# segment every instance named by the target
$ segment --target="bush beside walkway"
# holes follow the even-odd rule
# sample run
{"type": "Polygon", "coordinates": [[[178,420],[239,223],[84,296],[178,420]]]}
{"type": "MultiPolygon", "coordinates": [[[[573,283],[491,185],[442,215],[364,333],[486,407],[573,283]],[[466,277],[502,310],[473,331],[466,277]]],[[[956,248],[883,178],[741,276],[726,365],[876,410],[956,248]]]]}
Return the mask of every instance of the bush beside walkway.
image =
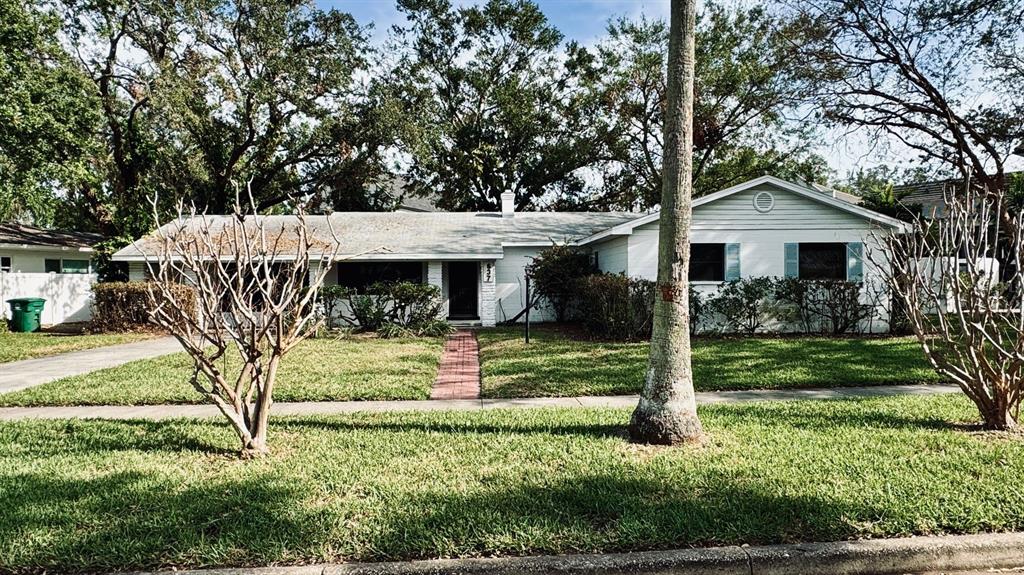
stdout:
{"type": "MultiPolygon", "coordinates": [[[[702,391],[880,385],[941,382],[940,378],[927,364],[917,342],[910,338],[823,338],[819,337],[751,338],[738,337],[725,339],[697,338],[693,340],[693,366],[696,389],[702,391]]],[[[556,326],[536,326],[531,332],[531,345],[524,344],[521,327],[481,330],[478,335],[482,365],[482,396],[496,398],[638,394],[644,380],[649,344],[645,342],[626,343],[593,341],[579,338],[556,326]]]]}
{"type": "Polygon", "coordinates": [[[622,438],[629,410],[555,410],[397,413],[279,419],[272,427],[272,455],[260,461],[238,461],[231,432],[219,421],[31,421],[0,424],[0,572],[112,570],[607,551],[746,543],[752,544],[932,534],[1019,530],[1024,528],[1024,502],[1016,485],[1024,472],[1024,445],[1019,436],[969,433],[957,423],[975,419],[974,408],[960,395],[701,407],[711,442],[703,448],[671,449],[632,446],[622,438]]]}

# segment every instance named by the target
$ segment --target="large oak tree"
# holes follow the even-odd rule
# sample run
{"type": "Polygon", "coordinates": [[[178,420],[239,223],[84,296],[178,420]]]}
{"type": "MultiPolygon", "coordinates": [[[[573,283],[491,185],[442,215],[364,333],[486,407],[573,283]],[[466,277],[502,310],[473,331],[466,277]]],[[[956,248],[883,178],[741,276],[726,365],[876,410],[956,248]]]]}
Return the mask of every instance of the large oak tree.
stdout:
{"type": "MultiPolygon", "coordinates": [[[[823,160],[810,151],[817,140],[809,124],[803,121],[802,107],[814,84],[793,61],[803,31],[791,21],[774,16],[762,7],[736,8],[711,2],[704,4],[697,20],[696,75],[694,110],[694,194],[700,196],[766,173],[816,182],[828,174],[823,160]]],[[[662,134],[667,100],[666,57],[669,38],[665,21],[623,18],[610,22],[607,36],[593,49],[577,51],[574,61],[585,73],[580,74],[607,122],[609,158],[600,165],[603,187],[592,203],[602,207],[648,209],[659,202],[661,193],[662,134]]]]}
{"type": "Polygon", "coordinates": [[[455,8],[448,0],[399,0],[399,7],[407,16],[409,25],[398,29],[392,50],[400,56],[391,77],[417,127],[403,145],[411,160],[406,182],[410,193],[435,197],[438,207],[455,210],[496,210],[500,205],[500,193],[515,192],[517,208],[533,207],[544,194],[567,186],[581,188],[578,171],[593,164],[600,155],[601,139],[593,136],[594,115],[574,88],[575,81],[562,64],[561,34],[549,24],[538,6],[528,0],[489,0],[481,4],[455,8]]]}

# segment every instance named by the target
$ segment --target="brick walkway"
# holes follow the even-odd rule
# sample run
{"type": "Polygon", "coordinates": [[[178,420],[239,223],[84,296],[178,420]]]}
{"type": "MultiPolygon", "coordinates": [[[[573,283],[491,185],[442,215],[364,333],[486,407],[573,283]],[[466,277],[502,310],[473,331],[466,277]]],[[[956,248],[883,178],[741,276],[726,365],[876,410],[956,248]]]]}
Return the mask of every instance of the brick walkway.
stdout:
{"type": "Polygon", "coordinates": [[[459,329],[446,340],[437,377],[431,392],[430,398],[436,400],[469,399],[479,398],[480,392],[480,376],[479,347],[475,336],[472,331],[459,329]]]}

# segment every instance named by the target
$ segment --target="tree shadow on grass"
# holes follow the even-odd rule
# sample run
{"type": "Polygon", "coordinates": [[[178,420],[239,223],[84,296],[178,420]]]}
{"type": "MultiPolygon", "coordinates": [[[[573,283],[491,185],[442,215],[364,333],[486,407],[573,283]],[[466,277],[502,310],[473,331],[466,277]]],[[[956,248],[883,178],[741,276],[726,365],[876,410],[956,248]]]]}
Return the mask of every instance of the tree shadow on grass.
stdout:
{"type": "Polygon", "coordinates": [[[295,511],[295,503],[303,495],[296,487],[278,479],[213,480],[189,485],[176,484],[174,478],[151,471],[114,471],[94,478],[67,478],[44,473],[20,473],[0,476],[0,492],[4,493],[4,502],[0,509],[0,549],[8,550],[0,560],[0,571],[99,571],[164,568],[183,565],[200,566],[211,564],[265,564],[279,559],[292,549],[308,550],[311,542],[317,540],[318,520],[295,511]]]}
{"type": "Polygon", "coordinates": [[[426,491],[418,493],[380,492],[383,501],[367,515],[354,515],[337,492],[333,505],[314,511],[300,504],[309,493],[279,478],[210,481],[181,488],[150,472],[115,472],[94,479],[64,479],[34,472],[0,477],[5,503],[0,510],[0,549],[16,550],[0,560],[0,571],[92,571],[212,566],[243,566],[349,560],[367,561],[448,557],[635,550],[745,543],[768,543],[843,539],[858,534],[850,520],[870,521],[883,516],[865,505],[849,506],[811,496],[793,497],[773,492],[772,486],[711,472],[684,480],[604,474],[586,475],[556,482],[535,484],[513,480],[494,485],[482,481],[468,485],[466,492],[426,491]]]}
{"type": "MultiPolygon", "coordinates": [[[[380,560],[463,556],[612,551],[742,543],[771,543],[846,538],[859,534],[856,525],[874,522],[885,515],[865,502],[836,501],[809,494],[793,494],[769,478],[716,469],[711,463],[680,466],[645,465],[642,459],[606,470],[588,463],[577,472],[545,476],[498,468],[482,474],[470,458],[451,470],[461,481],[416,486],[390,481],[367,485],[343,474],[326,484],[307,477],[304,465],[284,454],[278,462],[238,464],[237,473],[210,473],[203,481],[180,482],[180,475],[147,465],[109,463],[91,472],[66,475],[36,470],[0,474],[0,551],[0,571],[93,571],[349,560],[380,560]]],[[[327,432],[342,436],[355,430],[428,431],[441,434],[488,433],[619,436],[622,426],[601,424],[477,423],[354,423],[347,418],[324,420],[283,420],[277,424],[313,439],[327,432]]],[[[180,451],[191,449],[192,438],[172,439],[179,429],[169,422],[117,422],[105,432],[116,437],[87,444],[99,450],[180,451]]],[[[410,443],[411,448],[427,454],[435,442],[410,443]]],[[[357,456],[343,458],[352,465],[360,465],[357,456]]],[[[67,455],[54,447],[52,456],[67,455]]],[[[47,447],[36,457],[51,455],[47,447]]]]}
{"type": "MultiPolygon", "coordinates": [[[[58,429],[60,433],[50,433],[37,439],[32,446],[34,455],[53,455],[70,452],[93,453],[131,451],[180,453],[185,452],[196,452],[219,455],[237,455],[239,450],[235,445],[236,438],[228,428],[227,423],[219,421],[199,423],[189,420],[171,421],[139,420],[90,420],[86,421],[68,420],[58,429]],[[211,433],[222,437],[210,437],[211,433]]],[[[50,421],[41,424],[49,427],[50,421]]]]}
{"type": "Polygon", "coordinates": [[[298,431],[302,430],[339,432],[364,431],[384,431],[398,433],[412,432],[462,434],[534,434],[560,436],[585,436],[597,438],[628,438],[626,423],[617,424],[582,423],[578,424],[546,424],[540,421],[510,421],[506,423],[496,423],[472,420],[453,420],[443,421],[433,420],[405,421],[371,420],[332,417],[327,419],[288,418],[275,421],[271,426],[298,431]]]}
{"type": "Polygon", "coordinates": [[[827,403],[815,400],[799,400],[780,403],[769,403],[733,404],[728,406],[730,417],[757,421],[773,427],[785,426],[800,429],[824,432],[846,428],[889,430],[895,429],[906,430],[956,431],[969,428],[962,422],[948,420],[933,414],[912,415],[878,408],[870,409],[857,409],[855,404],[873,401],[873,398],[848,398],[827,401],[850,405],[839,408],[826,409],[827,403]]]}
{"type": "Polygon", "coordinates": [[[757,544],[846,539],[859,533],[852,521],[873,521],[885,515],[865,504],[851,505],[809,496],[791,496],[778,492],[774,485],[711,471],[695,472],[690,477],[644,477],[619,474],[593,474],[555,482],[478,488],[466,493],[431,491],[388,508],[373,545],[376,558],[499,555],[626,551],[748,543],[757,544]]]}

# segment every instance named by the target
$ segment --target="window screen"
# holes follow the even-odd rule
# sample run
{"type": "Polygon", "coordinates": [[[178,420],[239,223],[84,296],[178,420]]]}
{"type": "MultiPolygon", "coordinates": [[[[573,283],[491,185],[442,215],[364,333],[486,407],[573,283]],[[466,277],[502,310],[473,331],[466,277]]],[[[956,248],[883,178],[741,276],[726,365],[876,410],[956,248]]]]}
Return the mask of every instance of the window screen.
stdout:
{"type": "Polygon", "coordinates": [[[799,243],[799,278],[814,280],[847,280],[847,247],[845,243],[799,243]]]}
{"type": "Polygon", "coordinates": [[[346,287],[363,290],[377,282],[391,282],[408,281],[418,283],[423,282],[423,264],[419,262],[342,262],[337,265],[338,284],[346,287]]]}
{"type": "Polygon", "coordinates": [[[44,259],[44,269],[46,273],[61,273],[61,259],[44,259]]]}
{"type": "Polygon", "coordinates": [[[690,249],[689,280],[694,281],[725,281],[725,243],[692,243],[690,249]]]}
{"type": "Polygon", "coordinates": [[[0,256],[0,272],[10,272],[12,268],[12,258],[8,256],[0,256]]]}
{"type": "Polygon", "coordinates": [[[85,274],[89,272],[89,260],[62,259],[61,271],[62,273],[77,274],[85,274]]]}

